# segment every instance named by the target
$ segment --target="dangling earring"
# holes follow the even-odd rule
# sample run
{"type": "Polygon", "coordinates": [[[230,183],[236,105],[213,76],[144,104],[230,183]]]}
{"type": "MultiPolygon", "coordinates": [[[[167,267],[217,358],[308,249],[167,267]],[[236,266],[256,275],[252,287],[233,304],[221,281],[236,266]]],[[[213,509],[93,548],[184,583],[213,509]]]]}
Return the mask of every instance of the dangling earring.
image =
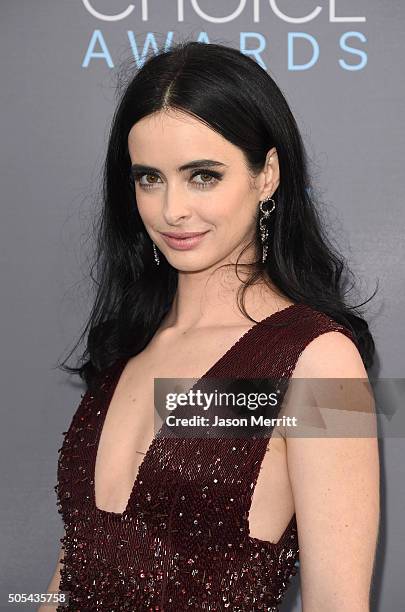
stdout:
{"type": "Polygon", "coordinates": [[[152,241],[153,248],[154,254],[154,258],[157,266],[158,265],[160,264],[159,254],[158,256],[157,248],[154,242],[152,241]]]}
{"type": "Polygon", "coordinates": [[[271,213],[275,208],[275,202],[269,195],[267,198],[260,202],[259,209],[262,214],[259,220],[259,224],[261,235],[262,247],[263,251],[262,256],[262,264],[266,261],[268,249],[267,239],[268,240],[269,233],[267,225],[267,220],[271,213]],[[262,205],[269,201],[273,202],[270,210],[265,210],[262,205]]]}

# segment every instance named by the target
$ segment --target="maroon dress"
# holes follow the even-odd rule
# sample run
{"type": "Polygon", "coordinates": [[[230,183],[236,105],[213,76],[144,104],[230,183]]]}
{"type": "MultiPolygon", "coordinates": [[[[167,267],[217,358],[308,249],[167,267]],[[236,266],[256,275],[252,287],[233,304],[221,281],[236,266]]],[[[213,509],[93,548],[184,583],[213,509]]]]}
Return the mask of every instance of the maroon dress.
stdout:
{"type": "MultiPolygon", "coordinates": [[[[249,536],[248,514],[261,465],[270,436],[232,438],[172,437],[161,435],[165,425],[156,434],[141,464],[126,509],[121,513],[100,510],[95,503],[94,474],[98,442],[111,398],[127,360],[122,358],[102,373],[95,395],[86,392],[74,415],[59,452],[56,492],[65,532],[61,540],[64,549],[59,590],[69,593],[69,605],[57,607],[58,611],[97,612],[146,611],[182,612],[186,610],[235,612],[278,611],[290,579],[297,571],[299,545],[295,513],[277,543],[262,540],[249,536]]],[[[349,330],[326,315],[305,304],[295,304],[269,316],[252,327],[197,381],[212,377],[290,378],[299,356],[309,342],[322,333],[336,330],[354,340],[349,330]]]]}

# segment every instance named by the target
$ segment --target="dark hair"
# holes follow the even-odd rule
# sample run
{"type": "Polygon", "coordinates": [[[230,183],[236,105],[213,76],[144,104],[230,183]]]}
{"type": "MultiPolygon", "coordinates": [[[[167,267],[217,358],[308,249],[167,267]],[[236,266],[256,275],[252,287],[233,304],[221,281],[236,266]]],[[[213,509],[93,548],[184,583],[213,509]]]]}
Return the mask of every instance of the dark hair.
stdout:
{"type": "MultiPolygon", "coordinates": [[[[284,96],[270,75],[253,60],[235,49],[221,44],[208,44],[188,41],[179,43],[167,51],[162,51],[148,59],[122,91],[111,125],[103,178],[103,207],[99,221],[96,250],[97,286],[97,294],[87,325],[70,355],[87,333],[87,345],[78,368],[67,367],[65,359],[62,369],[79,375],[90,386],[94,376],[120,358],[134,355],[143,350],[155,333],[171,305],[177,289],[177,270],[161,255],[159,267],[154,262],[152,243],[137,209],[135,191],[130,179],[131,161],[128,150],[128,134],[134,124],[152,113],[166,109],[178,109],[199,119],[243,151],[249,172],[254,175],[263,170],[268,149],[276,146],[280,171],[280,183],[273,197],[276,203],[275,212],[270,216],[268,257],[266,263],[253,262],[248,281],[242,283],[238,299],[242,312],[253,321],[244,308],[244,294],[248,286],[260,280],[267,282],[295,302],[303,302],[328,315],[351,330],[366,368],[371,368],[375,347],[368,325],[356,308],[346,305],[344,286],[350,273],[342,256],[335,251],[325,234],[315,202],[308,174],[306,155],[298,127],[284,96]]],[[[258,224],[255,241],[258,254],[262,251],[258,224]]]]}

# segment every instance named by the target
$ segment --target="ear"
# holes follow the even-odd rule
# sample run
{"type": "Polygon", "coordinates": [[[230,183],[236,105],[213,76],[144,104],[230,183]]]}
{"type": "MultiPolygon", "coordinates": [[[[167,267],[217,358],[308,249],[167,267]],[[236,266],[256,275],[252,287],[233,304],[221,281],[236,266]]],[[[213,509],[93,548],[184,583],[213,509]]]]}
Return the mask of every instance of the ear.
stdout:
{"type": "Polygon", "coordinates": [[[278,158],[277,151],[275,147],[274,147],[267,152],[266,158],[265,165],[263,169],[264,182],[260,199],[262,200],[270,196],[271,197],[276,190],[279,184],[280,180],[280,176],[278,158]]]}

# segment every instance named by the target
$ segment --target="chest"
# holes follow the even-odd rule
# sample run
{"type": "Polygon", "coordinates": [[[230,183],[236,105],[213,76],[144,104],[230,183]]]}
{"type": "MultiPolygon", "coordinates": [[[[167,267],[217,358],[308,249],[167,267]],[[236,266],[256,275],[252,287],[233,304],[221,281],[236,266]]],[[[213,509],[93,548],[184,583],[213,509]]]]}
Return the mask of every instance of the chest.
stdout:
{"type": "MultiPolygon", "coordinates": [[[[112,373],[112,380],[104,382],[108,387],[100,392],[98,416],[90,427],[94,427],[94,436],[91,442],[92,452],[89,471],[92,482],[90,497],[94,499],[94,504],[100,511],[120,513],[127,509],[139,479],[139,472],[150,449],[149,460],[153,451],[152,443],[160,424],[155,402],[155,379],[168,379],[170,389],[179,392],[185,392],[206,373],[234,347],[236,341],[247,330],[238,327],[225,330],[223,334],[214,333],[207,335],[197,331],[191,335],[183,334],[175,339],[167,335],[152,341],[145,350],[128,360],[112,373]]],[[[201,451],[202,457],[192,463],[202,478],[209,479],[212,474],[211,458],[219,469],[220,452],[208,446],[201,451]]],[[[178,473],[185,458],[176,454],[171,459],[170,471],[178,473]]],[[[240,466],[231,453],[233,469],[238,470],[240,466]]],[[[75,443],[82,445],[82,428],[75,443]]],[[[82,457],[74,456],[83,464],[82,457]]],[[[192,450],[193,460],[198,456],[192,450]]]]}
{"type": "MultiPolygon", "coordinates": [[[[107,460],[111,466],[111,455],[109,461],[105,458],[110,451],[119,464],[123,466],[122,459],[136,449],[145,453],[153,436],[153,430],[156,426],[156,405],[155,400],[156,384],[161,384],[162,388],[173,389],[175,385],[176,392],[185,392],[217,363],[229,351],[248,328],[244,326],[234,326],[222,330],[196,330],[191,333],[177,334],[158,334],[142,352],[128,360],[117,381],[109,400],[101,437],[98,455],[100,466],[107,460]],[[116,452],[111,451],[119,439],[119,447],[116,452]],[[163,379],[168,379],[165,387],[163,379]]],[[[126,462],[136,464],[136,460],[126,462]]]]}

